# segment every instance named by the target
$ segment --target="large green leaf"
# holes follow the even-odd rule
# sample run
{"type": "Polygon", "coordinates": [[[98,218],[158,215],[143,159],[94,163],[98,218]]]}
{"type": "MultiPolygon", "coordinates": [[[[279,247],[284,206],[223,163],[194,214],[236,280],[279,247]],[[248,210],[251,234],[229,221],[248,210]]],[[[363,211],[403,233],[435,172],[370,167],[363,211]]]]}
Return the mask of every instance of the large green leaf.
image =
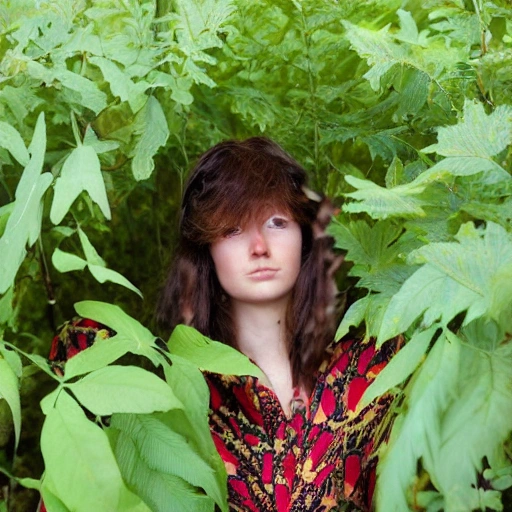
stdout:
{"type": "Polygon", "coordinates": [[[425,190],[426,184],[415,184],[399,185],[390,189],[384,188],[368,180],[363,180],[346,174],[345,178],[348,183],[358,190],[345,194],[347,196],[359,202],[351,202],[344,205],[344,211],[353,213],[362,212],[366,212],[373,218],[380,219],[384,219],[395,216],[402,217],[424,217],[425,213],[422,207],[424,203],[418,196],[425,190]]]}
{"type": "Polygon", "coordinates": [[[263,379],[263,374],[261,370],[239,351],[222,343],[214,341],[204,336],[195,329],[184,325],[179,325],[174,330],[168,343],[171,354],[175,354],[189,360],[201,369],[216,373],[235,375],[252,375],[263,379]]]}
{"type": "Polygon", "coordinates": [[[413,252],[408,259],[415,264],[424,263],[403,285],[399,292],[393,296],[385,313],[378,340],[383,341],[405,331],[419,316],[423,314],[423,323],[429,325],[440,319],[445,326],[458,314],[467,310],[465,324],[483,314],[500,321],[504,312],[510,309],[512,298],[510,288],[506,286],[507,293],[502,293],[503,277],[511,274],[512,262],[512,237],[502,226],[489,222],[485,230],[477,230],[471,222],[463,225],[456,237],[458,242],[429,244],[413,252]]]}
{"type": "Polygon", "coordinates": [[[50,215],[51,220],[55,225],[61,222],[75,200],[82,191],[87,191],[92,200],[96,202],[107,219],[111,218],[110,208],[106,192],[105,185],[101,172],[100,163],[95,150],[90,146],[82,145],[72,150],[62,167],[61,173],[55,184],[55,192],[50,215]]]}
{"type": "Polygon", "coordinates": [[[154,169],[154,157],[157,150],[168,140],[169,132],[166,117],[160,104],[154,96],[150,96],[143,111],[143,127],[142,134],[134,150],[134,157],[132,161],[132,171],[136,180],[140,181],[150,177],[154,169]]]}
{"type": "Polygon", "coordinates": [[[135,512],[150,511],[142,505],[140,499],[126,488],[107,437],[100,427],[89,421],[80,407],[65,391],[61,391],[55,404],[48,412],[41,435],[41,449],[45,464],[45,472],[42,484],[43,490],[47,485],[47,480],[51,481],[50,490],[69,510],[91,510],[109,512],[116,510],[135,512]]]}
{"type": "Polygon", "coordinates": [[[41,229],[42,209],[42,199],[52,180],[52,176],[49,172],[41,174],[46,147],[46,137],[44,116],[41,112],[38,118],[32,141],[29,147],[30,160],[24,170],[16,190],[16,200],[12,212],[8,218],[4,233],[0,239],[0,253],[2,257],[2,265],[0,265],[0,294],[4,294],[14,281],[16,274],[26,255],[26,245],[32,246],[38,238],[41,229]]]}
{"type": "MultiPolygon", "coordinates": [[[[5,357],[5,350],[0,344],[0,400],[5,399],[11,410],[13,420],[15,435],[15,449],[17,449],[20,437],[21,427],[21,408],[19,388],[19,376],[16,371],[5,357]]],[[[19,357],[17,361],[19,365],[19,357]]]]}
{"type": "MultiPolygon", "coordinates": [[[[407,512],[410,510],[408,501],[409,491],[416,476],[418,459],[422,459],[423,467],[430,472],[434,466],[434,459],[440,448],[441,440],[440,419],[451,398],[451,394],[457,382],[459,374],[460,344],[447,341],[445,336],[441,335],[426,359],[415,374],[406,389],[406,400],[403,411],[395,421],[388,445],[381,449],[377,471],[376,502],[378,510],[385,511],[407,512]]],[[[434,480],[434,486],[438,483],[434,480]]]]}
{"type": "Polygon", "coordinates": [[[130,434],[112,427],[109,434],[113,444],[113,449],[124,478],[128,486],[148,503],[153,512],[181,512],[187,510],[201,512],[214,512],[215,502],[200,491],[178,477],[154,470],[142,458],[136,442],[131,438],[130,434]]]}
{"type": "MultiPolygon", "coordinates": [[[[113,415],[111,427],[120,430],[130,436],[136,446],[141,458],[149,468],[164,474],[176,476],[196,487],[202,488],[222,509],[226,511],[226,481],[222,488],[217,481],[214,469],[204,460],[203,456],[193,449],[188,439],[174,431],[153,415],[113,415]]],[[[203,417],[202,422],[207,426],[207,418],[203,417]]]]}
{"type": "Polygon", "coordinates": [[[128,366],[114,366],[101,368],[90,373],[75,383],[67,385],[82,405],[96,415],[110,415],[114,413],[148,413],[156,411],[166,411],[170,409],[183,408],[183,404],[178,400],[167,383],[155,375],[138,367],[128,366]]]}

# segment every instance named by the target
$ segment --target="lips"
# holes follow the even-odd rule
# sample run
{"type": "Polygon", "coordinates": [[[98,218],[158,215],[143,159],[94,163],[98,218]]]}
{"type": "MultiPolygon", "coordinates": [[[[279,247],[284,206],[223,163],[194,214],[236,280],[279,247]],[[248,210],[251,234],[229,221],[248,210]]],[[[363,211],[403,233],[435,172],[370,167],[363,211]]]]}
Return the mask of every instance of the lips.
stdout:
{"type": "Polygon", "coordinates": [[[251,279],[258,280],[263,280],[272,279],[278,271],[280,269],[269,267],[263,267],[255,269],[247,274],[251,279]]]}

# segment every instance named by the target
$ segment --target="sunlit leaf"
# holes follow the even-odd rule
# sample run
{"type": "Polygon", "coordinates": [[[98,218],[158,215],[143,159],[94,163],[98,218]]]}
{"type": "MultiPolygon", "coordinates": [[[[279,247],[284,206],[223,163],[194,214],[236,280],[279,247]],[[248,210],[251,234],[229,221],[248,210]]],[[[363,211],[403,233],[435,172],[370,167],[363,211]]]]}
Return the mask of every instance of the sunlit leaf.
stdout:
{"type": "Polygon", "coordinates": [[[0,147],[3,147],[7,149],[21,165],[27,165],[30,157],[23,140],[18,131],[8,123],[0,120],[0,147]]]}
{"type": "Polygon", "coordinates": [[[19,389],[19,376],[16,375],[16,371],[11,366],[6,358],[3,350],[0,350],[0,400],[5,399],[11,411],[13,420],[15,435],[15,449],[17,449],[20,437],[21,427],[21,409],[19,389]]]}

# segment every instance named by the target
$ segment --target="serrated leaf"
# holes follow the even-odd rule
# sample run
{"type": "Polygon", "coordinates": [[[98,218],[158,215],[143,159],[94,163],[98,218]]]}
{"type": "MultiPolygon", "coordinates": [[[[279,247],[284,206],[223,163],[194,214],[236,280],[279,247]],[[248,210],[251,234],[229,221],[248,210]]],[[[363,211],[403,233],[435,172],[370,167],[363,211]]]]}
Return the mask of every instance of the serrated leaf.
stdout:
{"type": "Polygon", "coordinates": [[[22,138],[18,131],[8,123],[0,120],[0,147],[6,148],[20,164],[25,166],[28,164],[30,157],[26,147],[22,138]]]}
{"type": "Polygon", "coordinates": [[[144,119],[144,128],[141,136],[134,149],[134,157],[132,161],[132,171],[135,178],[138,181],[146,179],[150,177],[154,168],[154,163],[153,158],[159,148],[165,144],[168,138],[169,134],[166,117],[160,104],[154,96],[150,96],[143,111],[144,119]]]}
{"type": "Polygon", "coordinates": [[[15,372],[9,363],[4,357],[2,353],[0,353],[0,400],[5,399],[10,408],[13,420],[15,435],[15,451],[17,448],[19,443],[21,428],[21,409],[18,378],[15,372]]]}
{"type": "MultiPolygon", "coordinates": [[[[147,502],[153,512],[181,512],[187,510],[198,512],[213,512],[215,504],[213,500],[205,495],[200,493],[193,487],[180,478],[151,469],[141,457],[133,440],[125,433],[121,431],[117,436],[111,436],[113,443],[113,448],[124,479],[129,487],[147,502]]],[[[115,428],[110,430],[115,432],[115,428]]]]}
{"type": "Polygon", "coordinates": [[[497,452],[512,430],[510,419],[512,415],[512,347],[510,343],[499,346],[493,351],[483,352],[473,347],[479,345],[479,340],[469,340],[472,346],[462,345],[461,360],[461,375],[456,388],[457,398],[443,415],[440,450],[435,454],[435,473],[439,488],[449,500],[452,495],[464,494],[464,490],[476,485],[478,473],[482,471],[482,459],[493,460],[497,452]]]}
{"type": "MultiPolygon", "coordinates": [[[[204,489],[209,497],[213,499],[222,509],[226,510],[226,493],[222,492],[216,480],[214,471],[205,461],[191,446],[189,440],[172,430],[157,418],[151,415],[113,415],[111,427],[117,429],[128,435],[133,441],[141,458],[151,469],[167,475],[171,475],[181,478],[193,486],[204,489]]],[[[202,421],[207,425],[207,417],[205,416],[202,421]]]]}
{"type": "Polygon", "coordinates": [[[72,151],[62,166],[61,174],[57,179],[55,186],[55,192],[50,214],[50,218],[54,224],[59,224],[62,220],[79,194],[83,191],[87,191],[92,200],[97,203],[105,217],[110,220],[111,214],[103,178],[101,172],[100,163],[97,155],[92,146],[79,146],[72,151]]]}
{"type": "Polygon", "coordinates": [[[419,33],[416,23],[411,13],[402,9],[398,9],[397,14],[400,20],[400,30],[395,34],[395,38],[404,42],[425,47],[428,43],[427,38],[428,31],[423,31],[419,33]]]}
{"type": "Polygon", "coordinates": [[[110,415],[114,413],[148,413],[156,411],[166,411],[170,409],[183,408],[183,404],[177,399],[168,384],[152,373],[137,367],[113,365],[93,371],[75,383],[67,385],[82,405],[96,415],[110,415]]]}
{"type": "Polygon", "coordinates": [[[383,395],[387,392],[405,381],[414,371],[418,366],[425,355],[432,339],[439,326],[435,325],[424,331],[417,331],[406,344],[391,360],[384,369],[380,372],[372,383],[365,391],[358,405],[358,410],[361,410],[372,402],[376,398],[383,395]]]}
{"type": "Polygon", "coordinates": [[[168,343],[171,354],[176,354],[194,363],[198,368],[215,373],[234,375],[251,375],[260,378],[264,378],[262,371],[245,356],[237,350],[222,343],[214,341],[204,336],[193,328],[183,325],[178,325],[174,330],[168,343]]]}
{"type": "Polygon", "coordinates": [[[107,437],[100,427],[89,421],[82,410],[66,391],[61,391],[55,406],[48,413],[41,434],[41,449],[45,463],[45,472],[42,483],[42,489],[46,488],[48,479],[51,483],[51,487],[56,497],[70,510],[94,510],[100,512],[112,512],[113,510],[140,511],[140,499],[127,489],[122,478],[107,437]]]}
{"type": "Polygon", "coordinates": [[[344,211],[353,213],[360,212],[367,212],[372,218],[381,219],[385,219],[392,216],[405,217],[421,217],[425,216],[425,212],[422,207],[423,203],[419,198],[415,197],[424,191],[426,185],[413,183],[404,185],[400,185],[391,189],[384,188],[368,180],[362,180],[346,174],[345,180],[358,190],[344,195],[358,201],[344,204],[344,211]]]}
{"type": "Polygon", "coordinates": [[[464,119],[454,126],[438,128],[438,143],[423,149],[425,153],[435,152],[440,155],[450,157],[459,156],[466,157],[470,156],[489,159],[504,150],[511,143],[512,133],[512,106],[502,105],[496,108],[491,114],[487,115],[481,103],[466,101],[464,108],[464,119]]]}
{"type": "Polygon", "coordinates": [[[443,325],[447,325],[456,315],[466,310],[465,324],[480,316],[486,315],[499,321],[503,312],[510,306],[511,296],[499,294],[498,289],[503,283],[496,278],[502,273],[509,274],[512,267],[512,237],[499,225],[489,222],[485,231],[477,231],[470,222],[462,226],[457,237],[458,242],[442,243],[431,243],[413,252],[408,259],[412,263],[424,263],[403,285],[399,292],[393,297],[385,314],[378,340],[383,341],[405,331],[420,315],[424,314],[423,323],[427,326],[440,319],[443,325]],[[496,300],[497,293],[500,298],[496,300]]]}
{"type": "MultiPolygon", "coordinates": [[[[460,355],[460,344],[447,342],[445,335],[441,335],[427,357],[406,388],[406,403],[402,412],[395,420],[388,446],[384,448],[379,455],[379,464],[377,468],[376,502],[378,510],[386,511],[390,510],[405,511],[410,509],[407,497],[416,475],[418,459],[422,458],[423,467],[429,471],[434,467],[433,458],[438,451],[441,443],[439,420],[449,401],[457,381],[460,355]]],[[[438,485],[435,478],[433,484],[438,485]]]]}
{"type": "Polygon", "coordinates": [[[38,238],[41,229],[42,209],[42,199],[52,180],[52,176],[49,172],[41,174],[46,147],[46,137],[44,116],[41,112],[38,118],[32,141],[29,147],[30,159],[22,175],[17,187],[14,207],[7,221],[4,233],[0,239],[0,253],[2,257],[2,265],[0,265],[0,294],[4,294],[12,284],[26,254],[26,245],[32,246],[38,238]]]}

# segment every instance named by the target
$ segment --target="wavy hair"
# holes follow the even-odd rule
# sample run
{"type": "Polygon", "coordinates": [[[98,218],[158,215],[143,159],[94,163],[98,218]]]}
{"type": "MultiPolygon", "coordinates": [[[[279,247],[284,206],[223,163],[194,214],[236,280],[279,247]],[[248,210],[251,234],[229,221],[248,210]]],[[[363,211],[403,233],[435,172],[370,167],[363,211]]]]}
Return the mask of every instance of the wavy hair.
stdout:
{"type": "Polygon", "coordinates": [[[332,208],[328,200],[319,196],[307,188],[307,175],[304,169],[276,143],[265,137],[254,137],[243,141],[227,141],[217,144],[200,157],[189,177],[183,194],[178,246],[174,261],[161,294],[157,312],[157,320],[166,327],[173,328],[180,323],[191,325],[208,337],[237,347],[236,334],[230,312],[230,303],[217,278],[209,248],[211,243],[237,226],[243,226],[252,219],[260,220],[274,208],[289,214],[300,225],[302,233],[302,263],[286,316],[286,339],[292,370],[293,384],[312,388],[316,372],[326,355],[326,349],[333,339],[336,317],[335,304],[336,290],[334,274],[341,260],[332,253],[332,238],[326,235],[325,229],[330,219],[332,208]]]}

